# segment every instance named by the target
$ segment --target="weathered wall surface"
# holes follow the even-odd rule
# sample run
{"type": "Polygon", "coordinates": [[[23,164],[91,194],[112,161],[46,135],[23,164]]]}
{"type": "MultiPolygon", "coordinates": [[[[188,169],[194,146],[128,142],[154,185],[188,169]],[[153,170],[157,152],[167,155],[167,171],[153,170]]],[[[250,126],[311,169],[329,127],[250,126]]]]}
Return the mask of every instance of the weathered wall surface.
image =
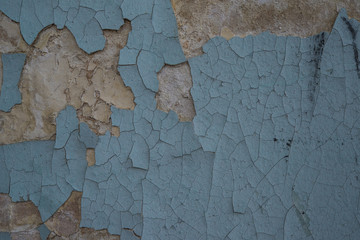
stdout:
{"type": "Polygon", "coordinates": [[[27,56],[19,87],[22,94],[22,104],[15,106],[10,113],[0,112],[1,128],[0,143],[5,144],[29,140],[49,139],[55,135],[55,116],[68,104],[74,106],[78,111],[78,115],[81,120],[89,124],[91,128],[99,134],[103,134],[110,129],[110,105],[120,108],[134,109],[133,96],[130,89],[124,86],[120,76],[116,69],[120,49],[125,46],[131,27],[128,21],[119,31],[108,31],[104,33],[107,40],[104,50],[90,55],[80,49],[70,31],[66,29],[58,30],[54,27],[47,28],[39,34],[34,44],[29,46],[24,42],[21,36],[19,26],[1,13],[0,17],[2,38],[0,40],[0,49],[1,53],[24,52],[27,56]]]}
{"type": "MultiPolygon", "coordinates": [[[[21,0],[10,3],[0,0],[0,18],[0,55],[5,56],[22,52],[26,57],[21,72],[19,87],[22,103],[12,97],[8,98],[15,104],[10,111],[0,111],[0,194],[0,212],[0,239],[170,239],[359,239],[359,229],[359,101],[359,33],[360,5],[359,1],[200,1],[154,0],[120,1],[58,1],[21,4],[21,0]],[[341,7],[347,8],[351,21],[343,12],[338,16],[341,7]],[[261,33],[268,30],[275,35],[261,33]],[[323,31],[332,32],[315,35],[323,31]]],[[[5,91],[3,78],[7,80],[9,60],[0,58],[0,91],[5,91]]]]}
{"type": "Polygon", "coordinates": [[[191,57],[200,55],[202,52],[201,48],[209,39],[220,35],[227,39],[236,36],[244,37],[248,35],[257,35],[265,31],[269,31],[274,34],[282,36],[292,36],[307,37],[325,31],[330,32],[340,9],[346,8],[350,18],[360,19],[360,2],[356,0],[336,0],[332,1],[324,0],[311,0],[297,1],[275,0],[179,0],[171,0],[177,20],[179,31],[179,38],[186,56],[191,57]]]}
{"type": "MultiPolygon", "coordinates": [[[[40,33],[32,46],[28,46],[20,34],[20,27],[0,12],[0,53],[23,52],[27,53],[27,59],[19,87],[23,97],[23,103],[14,107],[10,114],[0,112],[0,143],[5,144],[29,140],[49,139],[55,135],[55,116],[67,103],[77,108],[80,119],[87,122],[94,131],[100,134],[104,134],[106,130],[110,130],[110,105],[126,109],[134,109],[133,96],[130,89],[124,86],[120,76],[116,70],[116,65],[119,55],[119,50],[125,46],[128,34],[131,30],[131,24],[127,23],[118,31],[105,31],[106,45],[103,51],[90,55],[79,49],[74,38],[67,29],[58,30],[54,27],[44,30],[40,33]]],[[[264,31],[269,31],[274,34],[307,37],[323,31],[330,31],[340,8],[346,8],[350,17],[360,20],[360,3],[356,1],[307,1],[295,2],[279,1],[182,1],[172,0],[172,5],[176,17],[179,33],[179,38],[186,57],[193,57],[202,54],[202,47],[209,39],[220,35],[228,39],[234,36],[256,35],[264,31]]],[[[160,88],[157,99],[159,108],[167,111],[171,109],[178,113],[181,120],[190,121],[195,114],[188,89],[192,84],[191,77],[186,67],[175,75],[174,79],[179,79],[183,84],[172,86],[164,81],[176,83],[166,73],[172,67],[166,66],[159,76],[160,88]]],[[[0,84],[2,79],[0,70],[0,84]]]]}

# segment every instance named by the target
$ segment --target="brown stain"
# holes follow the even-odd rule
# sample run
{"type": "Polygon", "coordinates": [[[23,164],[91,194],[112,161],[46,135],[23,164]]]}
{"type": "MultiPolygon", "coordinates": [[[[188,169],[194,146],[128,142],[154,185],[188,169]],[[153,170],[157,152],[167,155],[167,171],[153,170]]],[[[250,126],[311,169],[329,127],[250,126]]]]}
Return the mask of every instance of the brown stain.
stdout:
{"type": "Polygon", "coordinates": [[[82,194],[81,192],[73,191],[70,196],[67,200],[57,211],[52,217],[45,222],[45,224],[49,230],[55,232],[57,235],[67,237],[75,233],[80,230],[81,210],[81,200],[82,194]]]}
{"type": "MultiPolygon", "coordinates": [[[[7,40],[11,43],[9,44],[16,46],[18,43],[18,39],[14,38],[13,36],[9,36],[6,30],[0,25],[0,39],[9,39],[7,40]]],[[[3,17],[1,16],[0,17],[0,21],[1,21],[3,17]]],[[[0,13],[1,14],[1,11],[0,13]]]]}
{"type": "Polygon", "coordinates": [[[256,33],[268,30],[279,35],[283,31],[290,35],[302,36],[303,37],[314,34],[321,31],[327,31],[331,30],[331,26],[337,16],[333,14],[333,18],[329,19],[320,18],[318,13],[319,9],[315,9],[310,5],[308,1],[295,2],[293,1],[287,1],[284,8],[278,8],[273,4],[258,4],[255,2],[250,2],[246,6],[245,4],[240,7],[241,14],[232,14],[229,23],[230,26],[235,26],[237,32],[256,32],[256,33]],[[284,30],[281,26],[287,27],[284,30]]]}
{"type": "Polygon", "coordinates": [[[14,240],[41,240],[40,232],[36,229],[32,229],[30,230],[19,232],[12,232],[11,235],[11,239],[14,240]]]}
{"type": "Polygon", "coordinates": [[[28,230],[32,229],[41,224],[42,222],[39,211],[38,210],[36,206],[31,201],[28,201],[24,202],[12,203],[10,209],[11,209],[10,222],[10,230],[16,232],[28,230]]]}
{"type": "Polygon", "coordinates": [[[13,202],[8,194],[0,194],[0,232],[18,232],[27,231],[35,228],[42,223],[41,217],[39,212],[37,208],[31,201],[19,202],[13,202]]]}
{"type": "Polygon", "coordinates": [[[6,194],[0,194],[0,232],[9,232],[10,230],[10,207],[11,201],[10,197],[6,194]]]}
{"type": "Polygon", "coordinates": [[[45,222],[45,224],[51,232],[48,239],[85,239],[83,240],[110,239],[119,240],[121,236],[113,235],[109,234],[107,230],[96,230],[88,228],[80,228],[81,214],[81,204],[82,192],[73,191],[70,196],[67,200],[56,212],[52,217],[45,222]]]}
{"type": "Polygon", "coordinates": [[[0,25],[0,39],[9,39],[8,35],[4,28],[0,25]]]}

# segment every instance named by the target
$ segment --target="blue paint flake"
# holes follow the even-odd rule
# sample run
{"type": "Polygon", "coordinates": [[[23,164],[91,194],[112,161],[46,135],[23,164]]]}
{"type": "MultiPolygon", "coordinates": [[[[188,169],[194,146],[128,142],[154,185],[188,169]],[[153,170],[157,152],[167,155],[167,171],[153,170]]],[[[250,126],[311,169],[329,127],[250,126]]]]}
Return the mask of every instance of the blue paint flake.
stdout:
{"type": "Polygon", "coordinates": [[[56,119],[56,135],[55,148],[63,148],[67,142],[72,132],[78,129],[78,120],[76,116],[76,110],[71,106],[67,106],[65,110],[61,111],[56,119]]]}
{"type": "Polygon", "coordinates": [[[23,67],[25,62],[26,54],[20,53],[16,53],[12,54],[1,54],[2,59],[3,69],[3,82],[1,87],[0,98],[0,111],[10,112],[13,106],[17,104],[21,104],[22,100],[21,94],[18,87],[23,67]]]}
{"type": "Polygon", "coordinates": [[[50,230],[45,226],[47,225],[43,224],[41,225],[37,228],[40,233],[40,234],[42,240],[46,240],[48,237],[50,233],[50,230]]]}

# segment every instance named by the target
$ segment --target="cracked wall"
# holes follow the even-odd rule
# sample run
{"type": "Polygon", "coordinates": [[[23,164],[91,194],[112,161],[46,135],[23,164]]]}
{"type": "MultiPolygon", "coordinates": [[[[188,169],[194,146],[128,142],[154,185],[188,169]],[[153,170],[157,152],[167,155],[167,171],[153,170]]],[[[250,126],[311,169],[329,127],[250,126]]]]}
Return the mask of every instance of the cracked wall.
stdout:
{"type": "Polygon", "coordinates": [[[26,53],[27,57],[19,87],[24,102],[19,105],[15,105],[10,113],[0,112],[1,129],[0,142],[5,144],[29,140],[42,140],[49,139],[55,135],[55,119],[59,111],[69,104],[76,108],[80,119],[88,124],[96,133],[103,134],[111,128],[110,119],[110,106],[113,105],[120,108],[133,109],[134,105],[131,90],[125,87],[119,74],[116,70],[120,49],[126,44],[128,32],[132,29],[128,21],[118,31],[104,32],[107,42],[103,51],[90,55],[86,54],[78,47],[74,38],[67,29],[58,30],[54,27],[47,28],[40,33],[34,45],[27,47],[22,38],[18,26],[3,15],[0,16],[5,37],[1,41],[0,48],[3,53],[20,51],[26,53]],[[5,41],[8,37],[11,41],[5,41]]]}
{"type": "Polygon", "coordinates": [[[63,1],[19,1],[10,2],[1,1],[0,10],[13,20],[20,23],[20,28],[4,15],[0,16],[9,41],[2,40],[2,87],[12,78],[12,86],[21,93],[22,102],[15,102],[10,112],[1,111],[0,180],[0,200],[2,215],[0,222],[1,239],[171,239],[360,239],[359,206],[359,111],[360,75],[358,21],[348,18],[345,10],[341,10],[330,33],[322,33],[306,38],[277,36],[267,32],[243,38],[229,36],[230,29],[222,31],[224,37],[214,37],[203,46],[201,55],[188,59],[188,50],[181,36],[179,41],[175,15],[178,2],[165,0],[63,1]],[[28,56],[21,74],[22,63],[15,64],[16,70],[8,71],[6,56],[20,51],[28,56]],[[15,221],[21,207],[29,209],[30,224],[15,221]]]}
{"type": "Polygon", "coordinates": [[[228,40],[235,36],[245,37],[248,35],[257,35],[265,31],[269,31],[274,34],[284,36],[293,36],[306,37],[317,34],[323,31],[330,32],[340,9],[346,8],[350,17],[359,19],[360,13],[360,5],[359,1],[353,0],[335,0],[331,1],[323,0],[305,0],[301,1],[271,0],[229,0],[225,1],[221,0],[171,0],[172,4],[178,23],[180,42],[187,58],[197,56],[202,54],[202,46],[213,37],[221,35],[228,40]]]}

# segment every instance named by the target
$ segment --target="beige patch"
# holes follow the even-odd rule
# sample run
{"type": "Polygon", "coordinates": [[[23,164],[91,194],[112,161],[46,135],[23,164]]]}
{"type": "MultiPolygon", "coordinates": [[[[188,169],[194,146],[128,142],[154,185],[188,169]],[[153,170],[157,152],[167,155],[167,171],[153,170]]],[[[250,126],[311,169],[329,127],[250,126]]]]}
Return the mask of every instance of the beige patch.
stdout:
{"type": "Polygon", "coordinates": [[[31,201],[21,202],[16,203],[11,201],[11,199],[8,194],[0,194],[0,231],[9,232],[21,232],[30,230],[35,228],[42,223],[41,217],[39,212],[37,208],[31,201]]]}
{"type": "Polygon", "coordinates": [[[79,230],[81,215],[81,201],[82,193],[80,192],[73,191],[68,199],[57,211],[52,217],[45,222],[45,224],[49,230],[53,232],[57,235],[67,237],[74,234],[79,230]]]}
{"type": "Polygon", "coordinates": [[[214,0],[171,0],[177,21],[179,32],[179,38],[185,54],[187,58],[196,56],[202,53],[201,47],[211,38],[215,36],[222,35],[223,27],[226,25],[231,32],[238,36],[256,35],[262,32],[266,31],[283,36],[288,35],[304,37],[317,34],[322,31],[330,31],[338,14],[338,10],[342,8],[346,8],[350,17],[360,20],[360,1],[356,0],[307,0],[301,1],[279,0],[214,0]]]}
{"type": "Polygon", "coordinates": [[[0,232],[9,232],[10,230],[10,209],[11,201],[10,197],[6,194],[0,194],[0,232]]]}
{"type": "Polygon", "coordinates": [[[190,95],[190,90],[192,86],[192,80],[188,63],[184,63],[173,66],[165,65],[162,69],[158,74],[159,86],[159,90],[156,96],[158,110],[159,109],[167,112],[171,110],[175,111],[178,115],[181,121],[191,121],[195,115],[195,111],[191,94],[190,95]]]}
{"type": "Polygon", "coordinates": [[[221,36],[225,38],[227,40],[229,40],[235,36],[233,32],[227,27],[226,26],[222,28],[221,31],[221,36]]]}
{"type": "Polygon", "coordinates": [[[33,229],[29,230],[21,232],[15,232],[11,233],[11,239],[14,240],[41,240],[40,232],[36,229],[33,229]]]}
{"type": "Polygon", "coordinates": [[[111,132],[112,136],[119,137],[120,135],[120,128],[115,126],[112,126],[111,132]]]}
{"type": "Polygon", "coordinates": [[[90,148],[86,150],[86,159],[88,163],[88,166],[92,166],[95,165],[96,162],[95,157],[95,149],[90,148]]]}
{"type": "Polygon", "coordinates": [[[73,191],[68,199],[57,211],[45,224],[51,232],[48,239],[63,239],[76,240],[80,239],[89,240],[95,240],[99,239],[108,240],[118,240],[121,238],[118,236],[109,234],[106,230],[97,230],[86,228],[80,228],[81,212],[81,203],[82,193],[80,192],[73,191]]]}
{"type": "Polygon", "coordinates": [[[111,130],[110,115],[111,115],[110,106],[126,109],[133,109],[135,105],[133,100],[134,98],[130,88],[125,86],[117,70],[117,66],[120,49],[126,45],[128,34],[131,30],[131,26],[128,21],[117,31],[104,31],[106,42],[104,50],[90,55],[81,50],[77,45],[73,36],[67,29],[59,30],[54,26],[46,29],[41,32],[33,45],[24,47],[18,25],[10,20],[0,12],[0,52],[24,52],[28,55],[19,85],[19,89],[22,94],[22,104],[14,106],[10,113],[0,112],[0,144],[6,144],[31,140],[46,140],[54,138],[56,129],[55,119],[59,112],[67,105],[71,105],[76,108],[80,121],[86,122],[95,133],[102,134],[111,130]]]}

